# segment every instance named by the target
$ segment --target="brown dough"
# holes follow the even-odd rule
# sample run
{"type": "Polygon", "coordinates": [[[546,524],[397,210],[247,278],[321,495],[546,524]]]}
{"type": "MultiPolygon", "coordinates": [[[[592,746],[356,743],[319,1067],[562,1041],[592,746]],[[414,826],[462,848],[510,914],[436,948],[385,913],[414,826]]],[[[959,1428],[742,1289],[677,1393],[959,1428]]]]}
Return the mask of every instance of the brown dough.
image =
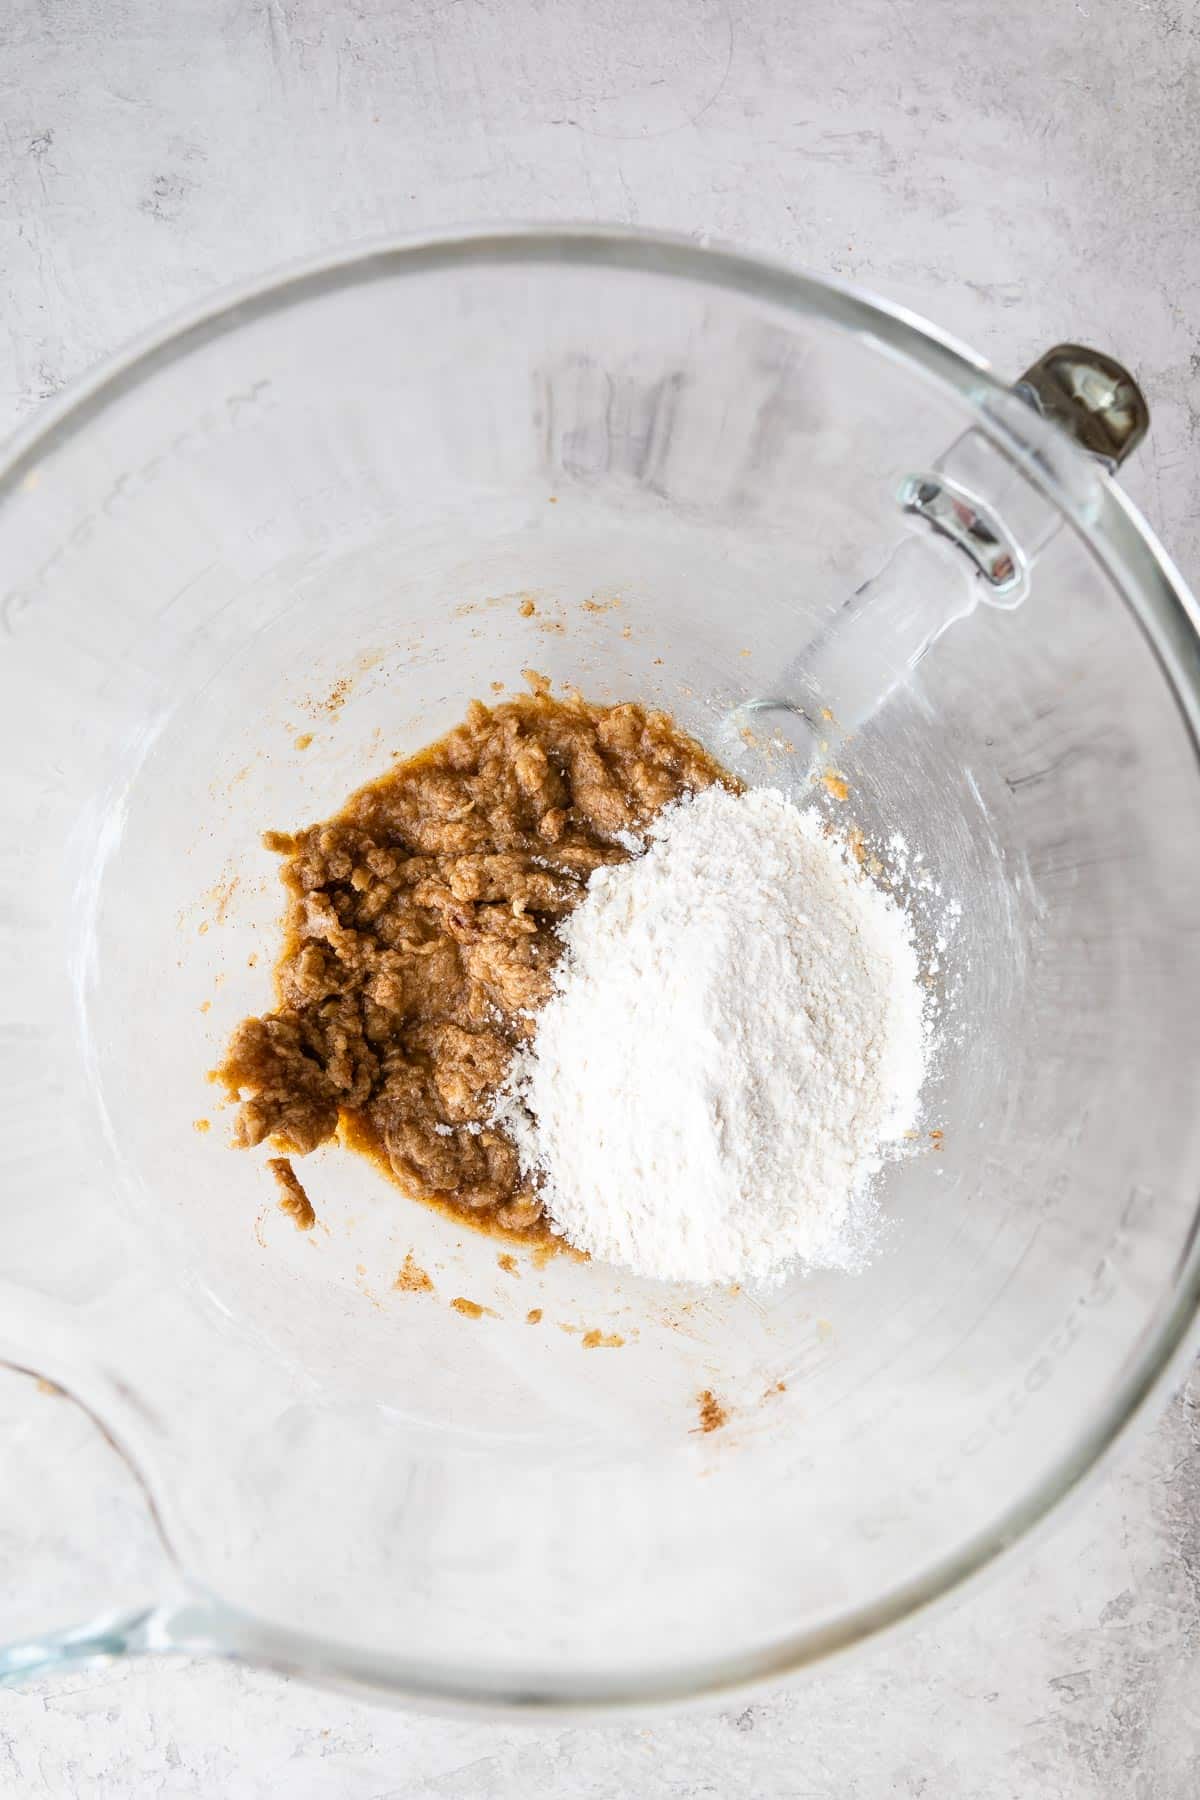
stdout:
{"type": "Polygon", "coordinates": [[[288,903],[274,1012],[242,1021],[216,1074],[239,1105],[235,1142],[248,1147],[269,1139],[288,1154],[305,1155],[343,1128],[346,1141],[382,1158],[405,1191],[510,1230],[528,1231],[539,1221],[542,1204],[522,1177],[512,1141],[489,1121],[493,1096],[550,990],[560,922],[580,901],[595,867],[629,860],[653,816],[681,795],[730,778],[664,714],[630,704],[602,707],[539,692],[490,708],[474,702],[457,730],[353,795],[335,817],[293,835],[268,832],[264,842],[282,855],[288,903]]]}

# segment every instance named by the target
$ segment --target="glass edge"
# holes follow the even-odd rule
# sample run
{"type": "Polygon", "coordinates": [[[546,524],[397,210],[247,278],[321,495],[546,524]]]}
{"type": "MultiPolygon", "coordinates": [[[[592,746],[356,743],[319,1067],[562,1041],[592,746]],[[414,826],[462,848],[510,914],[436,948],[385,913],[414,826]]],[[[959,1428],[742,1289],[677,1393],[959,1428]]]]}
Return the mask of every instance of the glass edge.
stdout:
{"type": "Polygon", "coordinates": [[[91,418],[163,367],[235,328],[343,287],[455,267],[529,264],[599,266],[685,278],[779,303],[787,310],[838,318],[913,354],[915,359],[969,397],[977,382],[1000,394],[1009,390],[969,348],[905,308],[882,301],[850,283],[804,271],[777,260],[681,235],[627,227],[531,223],[500,227],[481,225],[446,233],[404,235],[363,241],[279,265],[260,276],[219,290],[140,333],[43,404],[0,445],[0,498],[12,488],[33,464],[77,436],[91,418]]]}

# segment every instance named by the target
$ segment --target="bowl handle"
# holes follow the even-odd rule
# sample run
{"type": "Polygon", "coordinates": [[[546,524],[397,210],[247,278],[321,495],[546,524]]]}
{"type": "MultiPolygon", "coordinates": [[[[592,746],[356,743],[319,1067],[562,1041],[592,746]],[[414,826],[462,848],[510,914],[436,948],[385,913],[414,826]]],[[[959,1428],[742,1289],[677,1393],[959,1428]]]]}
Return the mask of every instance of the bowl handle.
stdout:
{"type": "MultiPolygon", "coordinates": [[[[1062,515],[1046,500],[1015,460],[978,428],[965,431],[928,470],[909,474],[896,494],[902,512],[928,529],[899,539],[879,569],[842,603],[822,632],[782,669],[770,692],[739,703],[724,718],[723,747],[734,758],[748,729],[768,741],[774,729],[793,739],[807,732],[812,768],[867,722],[902,684],[947,628],[970,615],[980,602],[1005,611],[1019,607],[1028,597],[1032,567],[1062,524],[1062,515]]],[[[1085,513],[1093,503],[1105,474],[1111,474],[1141,442],[1149,428],[1149,407],[1135,380],[1114,357],[1078,344],[1058,344],[1038,358],[1009,391],[988,404],[999,424],[1010,414],[1019,431],[1027,407],[1049,421],[1085,455],[1067,450],[1058,469],[1085,513]]]]}

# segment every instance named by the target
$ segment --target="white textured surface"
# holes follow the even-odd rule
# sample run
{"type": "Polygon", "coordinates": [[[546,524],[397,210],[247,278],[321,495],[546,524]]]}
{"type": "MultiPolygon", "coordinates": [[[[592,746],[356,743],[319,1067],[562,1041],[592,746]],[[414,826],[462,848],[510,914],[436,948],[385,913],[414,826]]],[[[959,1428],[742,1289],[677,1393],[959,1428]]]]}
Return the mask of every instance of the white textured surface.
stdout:
{"type": "MultiPolygon", "coordinates": [[[[1198,15],[1193,0],[967,0],[242,0],[7,0],[0,12],[0,424],[10,424],[135,330],[216,285],[344,237],[490,217],[608,217],[716,234],[849,275],[931,316],[1014,372],[1051,341],[1078,335],[1131,361],[1151,398],[1155,429],[1126,482],[1194,582],[1200,573],[1200,285],[1198,15]]],[[[636,1796],[641,1800],[917,1800],[1193,1800],[1200,1782],[1200,1393],[1183,1399],[1041,1540],[934,1622],[792,1690],[724,1711],[607,1730],[505,1727],[404,1717],[221,1666],[142,1661],[0,1695],[0,1795],[43,1797],[203,1796],[205,1800],[394,1800],[636,1796]]],[[[0,1378],[5,1487],[0,1507],[0,1593],[61,1619],[85,1596],[119,1600],[154,1555],[134,1490],[87,1422],[19,1376],[0,1378]]]]}

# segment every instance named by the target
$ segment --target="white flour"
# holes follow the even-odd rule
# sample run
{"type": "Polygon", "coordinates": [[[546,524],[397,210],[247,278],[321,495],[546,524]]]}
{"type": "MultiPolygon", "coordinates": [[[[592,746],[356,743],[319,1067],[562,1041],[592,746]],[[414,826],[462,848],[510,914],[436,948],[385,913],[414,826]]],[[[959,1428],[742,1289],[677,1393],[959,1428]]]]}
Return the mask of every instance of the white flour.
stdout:
{"type": "Polygon", "coordinates": [[[661,815],[645,856],[593,874],[584,903],[565,921],[556,993],[541,1011],[535,1041],[519,1058],[499,1115],[515,1137],[525,1170],[538,1173],[550,1215],[568,1240],[594,1256],[654,1278],[711,1283],[778,1276],[788,1262],[847,1268],[860,1258],[872,1212],[870,1185],[886,1150],[914,1125],[925,1067],[926,1033],[917,962],[904,915],[823,832],[819,819],[771,789],[735,796],[717,786],[661,815]]]}

